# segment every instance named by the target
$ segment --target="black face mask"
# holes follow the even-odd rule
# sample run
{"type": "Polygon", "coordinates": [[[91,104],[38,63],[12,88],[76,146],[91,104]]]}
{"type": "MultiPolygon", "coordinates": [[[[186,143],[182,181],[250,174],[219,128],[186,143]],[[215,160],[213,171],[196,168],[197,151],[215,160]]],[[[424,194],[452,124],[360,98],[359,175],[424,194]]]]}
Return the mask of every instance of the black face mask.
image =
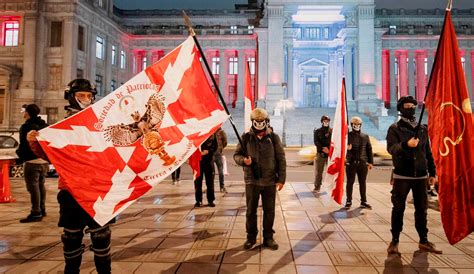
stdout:
{"type": "Polygon", "coordinates": [[[415,108],[401,108],[400,112],[401,112],[402,115],[401,116],[408,119],[413,119],[415,116],[415,108]]]}

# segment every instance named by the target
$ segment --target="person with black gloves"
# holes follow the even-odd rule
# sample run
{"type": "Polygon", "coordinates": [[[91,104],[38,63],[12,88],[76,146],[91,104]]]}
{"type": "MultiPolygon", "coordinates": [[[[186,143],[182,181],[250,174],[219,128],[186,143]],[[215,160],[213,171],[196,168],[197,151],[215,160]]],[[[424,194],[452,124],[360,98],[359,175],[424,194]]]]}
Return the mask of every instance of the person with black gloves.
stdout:
{"type": "MultiPolygon", "coordinates": [[[[110,250],[111,240],[111,231],[109,225],[116,221],[114,219],[104,226],[99,225],[79,204],[67,189],[63,178],[59,176],[59,192],[57,197],[60,207],[60,214],[58,226],[63,228],[63,233],[61,237],[64,252],[65,264],[64,273],[79,273],[83,253],[86,247],[82,244],[84,233],[90,233],[92,244],[91,249],[94,253],[94,260],[97,272],[100,274],[111,273],[111,254],[110,250]]],[[[64,99],[68,100],[69,104],[65,108],[68,117],[79,112],[94,103],[95,97],[97,91],[94,85],[88,79],[75,79],[68,84],[64,94],[64,99]]],[[[34,130],[29,132],[27,138],[34,152],[43,159],[47,159],[36,138],[40,133],[34,130]]]]}
{"type": "Polygon", "coordinates": [[[349,209],[352,205],[352,193],[356,175],[358,178],[361,202],[359,207],[371,209],[371,205],[367,203],[366,190],[366,181],[368,170],[373,169],[373,157],[372,148],[369,136],[361,132],[362,124],[362,119],[357,116],[351,117],[350,124],[352,129],[348,136],[348,143],[346,161],[346,172],[347,176],[346,191],[346,203],[345,208],[349,209]]]}
{"type": "Polygon", "coordinates": [[[419,236],[419,245],[420,250],[440,254],[443,252],[437,249],[433,243],[428,241],[427,217],[428,201],[426,186],[427,183],[436,184],[436,169],[429,142],[428,135],[428,129],[426,125],[419,125],[415,116],[417,101],[411,96],[402,96],[397,103],[397,109],[401,114],[401,119],[389,127],[386,138],[387,142],[387,150],[392,156],[392,160],[394,168],[393,173],[393,184],[391,200],[393,205],[391,217],[391,229],[392,239],[387,251],[390,254],[400,254],[398,250],[399,239],[403,226],[403,219],[408,192],[412,191],[415,210],[415,227],[419,236]]]}
{"type": "Polygon", "coordinates": [[[314,161],[315,178],[314,181],[314,192],[319,192],[322,184],[322,178],[324,169],[328,162],[328,157],[331,139],[332,129],[329,125],[330,123],[330,119],[328,115],[323,115],[320,120],[322,125],[321,127],[313,130],[314,144],[316,146],[317,152],[314,161]]]}

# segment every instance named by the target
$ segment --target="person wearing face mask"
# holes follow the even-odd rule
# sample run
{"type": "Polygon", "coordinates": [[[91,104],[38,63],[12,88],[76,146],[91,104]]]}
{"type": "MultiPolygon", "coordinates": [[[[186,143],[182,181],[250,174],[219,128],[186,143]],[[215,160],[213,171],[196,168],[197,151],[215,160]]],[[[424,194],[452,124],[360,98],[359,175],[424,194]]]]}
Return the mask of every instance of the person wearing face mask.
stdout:
{"type": "Polygon", "coordinates": [[[324,169],[327,164],[328,160],[328,155],[330,146],[332,130],[329,126],[330,120],[329,116],[323,115],[320,120],[322,125],[321,127],[313,130],[314,144],[317,149],[317,154],[314,160],[315,177],[314,182],[314,192],[319,192],[321,187],[322,181],[322,177],[324,169]]]}
{"type": "Polygon", "coordinates": [[[391,200],[393,205],[391,216],[391,229],[392,239],[387,251],[390,254],[400,254],[398,250],[399,239],[403,226],[403,219],[407,196],[411,189],[413,198],[415,210],[415,227],[419,236],[419,249],[425,251],[440,254],[443,252],[437,249],[434,244],[428,241],[427,217],[428,199],[426,189],[426,183],[436,184],[436,169],[429,142],[428,135],[428,129],[426,125],[418,125],[415,115],[415,111],[417,102],[412,96],[405,96],[400,98],[397,104],[397,109],[401,114],[401,119],[389,127],[386,138],[387,142],[387,150],[392,156],[392,160],[394,168],[393,173],[393,183],[391,200]]]}
{"type": "MultiPolygon", "coordinates": [[[[111,273],[111,254],[110,250],[111,238],[111,231],[109,225],[115,221],[115,219],[111,220],[107,225],[101,226],[78,204],[76,200],[66,188],[63,177],[59,177],[59,187],[60,190],[57,197],[60,213],[58,226],[63,228],[63,232],[61,236],[61,240],[63,244],[65,263],[64,273],[79,273],[83,254],[86,246],[82,243],[84,232],[90,234],[92,244],[91,249],[94,253],[94,262],[98,273],[111,273]]],[[[75,79],[68,84],[64,93],[64,98],[70,104],[65,107],[68,117],[75,114],[94,103],[95,97],[97,93],[95,86],[86,79],[75,79]]],[[[27,139],[34,153],[43,159],[47,159],[36,138],[40,133],[34,130],[28,133],[27,139]]]]}
{"type": "Polygon", "coordinates": [[[245,190],[247,210],[246,215],[246,225],[247,239],[244,245],[244,249],[250,249],[256,242],[258,232],[257,217],[257,210],[260,196],[262,197],[263,217],[263,245],[275,251],[279,247],[273,238],[274,231],[273,227],[275,215],[275,210],[276,190],[280,191],[283,187],[286,179],[286,162],[284,149],[279,136],[270,129],[268,113],[264,109],[256,108],[251,113],[252,126],[249,132],[245,133],[242,137],[242,144],[238,143],[234,156],[235,163],[243,167],[244,172],[245,190]]]}
{"type": "Polygon", "coordinates": [[[355,116],[351,118],[350,123],[352,129],[348,136],[348,141],[346,161],[346,171],[347,175],[346,192],[346,203],[345,208],[349,209],[352,205],[352,193],[356,175],[358,178],[361,201],[360,207],[371,209],[371,205],[367,203],[366,190],[366,181],[368,170],[371,170],[373,166],[373,156],[371,143],[368,135],[361,132],[362,120],[360,117],[355,116]]]}

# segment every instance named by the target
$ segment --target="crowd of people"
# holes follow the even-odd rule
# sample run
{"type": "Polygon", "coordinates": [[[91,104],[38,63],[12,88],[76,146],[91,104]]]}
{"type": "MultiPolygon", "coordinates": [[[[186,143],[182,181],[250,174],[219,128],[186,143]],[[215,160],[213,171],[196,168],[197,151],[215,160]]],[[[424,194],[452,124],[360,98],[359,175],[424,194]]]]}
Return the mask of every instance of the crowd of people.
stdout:
{"type": "MultiPolygon", "coordinates": [[[[391,227],[392,239],[387,250],[388,254],[400,254],[398,250],[400,234],[403,228],[403,219],[407,195],[412,190],[415,209],[415,226],[419,236],[419,248],[428,252],[441,253],[428,239],[427,219],[428,195],[431,190],[430,185],[436,184],[436,171],[428,137],[427,126],[418,124],[415,116],[416,100],[410,96],[404,96],[398,100],[397,109],[401,115],[401,119],[389,127],[387,134],[387,150],[392,156],[393,166],[391,200],[393,205],[391,219],[391,227]]],[[[243,167],[243,178],[245,185],[247,239],[243,245],[243,249],[251,249],[256,243],[258,232],[257,208],[261,196],[263,212],[263,246],[275,250],[279,248],[273,236],[276,193],[283,188],[286,180],[286,161],[284,148],[279,136],[273,132],[267,111],[261,108],[255,108],[251,114],[251,130],[243,135],[232,156],[236,164],[243,167]]],[[[114,220],[103,226],[94,221],[82,208],[64,186],[63,180],[60,176],[58,199],[60,209],[59,226],[63,228],[62,239],[65,262],[65,273],[79,273],[84,246],[82,242],[84,233],[90,233],[95,264],[98,273],[111,273],[110,243],[111,239],[110,225],[114,220]]],[[[40,109],[36,104],[30,104],[23,107],[25,121],[20,130],[20,145],[17,152],[20,159],[24,164],[26,186],[31,198],[31,210],[27,217],[19,221],[23,223],[41,221],[46,214],[44,181],[48,166],[48,159],[37,142],[38,130],[47,126],[46,122],[39,117],[40,109]]],[[[373,167],[373,153],[369,136],[362,132],[363,120],[359,117],[355,116],[350,119],[351,130],[348,135],[347,156],[345,160],[347,177],[345,209],[351,208],[353,187],[357,175],[360,194],[360,208],[373,209],[367,200],[366,189],[366,181],[368,173],[373,167]]],[[[215,207],[214,178],[216,165],[218,173],[220,192],[226,193],[224,178],[225,158],[222,151],[227,145],[227,135],[221,128],[201,144],[200,176],[194,180],[195,194],[195,207],[202,207],[202,187],[204,178],[206,186],[206,196],[209,207],[215,207]]],[[[330,126],[330,117],[325,115],[320,118],[321,126],[314,130],[314,144],[317,149],[314,165],[315,174],[313,191],[317,193],[321,191],[323,175],[330,151],[332,130],[330,126]]],[[[65,108],[70,116],[93,104],[97,90],[87,79],[75,79],[68,84],[64,97],[69,103],[65,108]]],[[[171,174],[174,186],[180,183],[180,167],[171,174]]]]}

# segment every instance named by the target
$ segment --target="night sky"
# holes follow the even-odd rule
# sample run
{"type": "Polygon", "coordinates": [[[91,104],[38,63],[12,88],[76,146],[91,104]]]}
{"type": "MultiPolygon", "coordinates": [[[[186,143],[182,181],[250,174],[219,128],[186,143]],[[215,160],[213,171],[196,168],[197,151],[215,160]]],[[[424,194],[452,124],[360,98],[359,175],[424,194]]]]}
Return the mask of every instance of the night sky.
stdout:
{"type": "MultiPolygon", "coordinates": [[[[113,0],[116,6],[123,9],[233,9],[235,3],[247,3],[247,0],[113,0]]],[[[407,9],[422,8],[445,8],[448,0],[376,0],[376,8],[400,8],[402,7],[407,9]]],[[[474,0],[454,0],[453,8],[458,8],[465,9],[474,8],[474,0]]]]}

